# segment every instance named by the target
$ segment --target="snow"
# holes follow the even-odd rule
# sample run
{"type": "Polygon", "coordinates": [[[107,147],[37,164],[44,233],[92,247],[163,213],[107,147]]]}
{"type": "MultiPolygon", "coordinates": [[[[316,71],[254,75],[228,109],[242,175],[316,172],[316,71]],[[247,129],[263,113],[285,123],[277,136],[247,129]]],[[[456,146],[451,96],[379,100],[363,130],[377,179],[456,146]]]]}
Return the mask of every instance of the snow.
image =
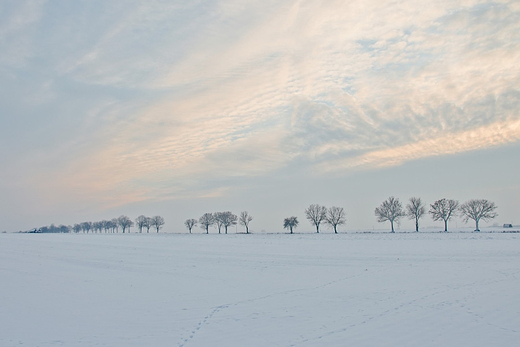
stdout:
{"type": "Polygon", "coordinates": [[[517,346],[520,339],[520,234],[478,233],[391,233],[351,234],[255,234],[251,235],[125,234],[0,234],[0,346],[401,346],[517,346]]]}

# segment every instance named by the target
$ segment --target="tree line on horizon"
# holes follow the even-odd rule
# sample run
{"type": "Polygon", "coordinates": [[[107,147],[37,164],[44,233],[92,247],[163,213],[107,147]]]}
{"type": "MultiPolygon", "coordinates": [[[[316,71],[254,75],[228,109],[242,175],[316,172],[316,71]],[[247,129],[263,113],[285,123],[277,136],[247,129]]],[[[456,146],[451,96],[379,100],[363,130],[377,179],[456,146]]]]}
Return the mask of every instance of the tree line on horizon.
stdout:
{"type": "MultiPolygon", "coordinates": [[[[473,199],[461,204],[456,200],[443,198],[436,201],[427,208],[419,197],[411,197],[404,208],[399,199],[391,196],[374,209],[374,213],[378,222],[390,222],[391,232],[395,233],[394,223],[399,223],[401,218],[406,217],[415,221],[415,231],[419,233],[419,221],[428,213],[434,221],[444,221],[444,231],[448,232],[448,221],[459,214],[466,223],[472,219],[475,223],[475,231],[480,231],[479,224],[481,220],[488,221],[498,216],[495,203],[485,199],[473,199]]],[[[46,226],[28,231],[35,233],[103,233],[118,233],[120,228],[123,233],[130,233],[131,228],[136,226],[141,234],[146,229],[147,234],[152,227],[158,232],[165,223],[164,218],[160,216],[148,217],[141,215],[135,219],[135,223],[127,216],[123,215],[117,218],[95,222],[84,222],[72,225],[46,226]]],[[[239,216],[229,211],[223,212],[205,213],[198,219],[187,219],[184,223],[190,234],[195,226],[199,225],[209,234],[209,227],[215,227],[219,234],[223,232],[227,235],[229,227],[239,224],[245,227],[246,234],[250,234],[249,225],[253,218],[247,211],[242,211],[239,216]]],[[[316,232],[320,233],[320,226],[324,224],[331,226],[335,233],[338,233],[338,226],[346,224],[346,214],[344,208],[335,206],[329,208],[316,204],[312,204],[304,211],[306,219],[316,228],[316,232]]],[[[295,215],[284,219],[283,228],[288,229],[291,234],[300,223],[295,215]]]]}
{"type": "Polygon", "coordinates": [[[206,231],[206,234],[209,234],[209,228],[214,225],[218,230],[219,235],[223,227],[226,235],[228,232],[228,228],[238,223],[246,228],[246,233],[249,234],[249,223],[253,220],[253,216],[252,216],[246,211],[242,211],[239,216],[236,215],[229,211],[224,212],[206,213],[202,215],[199,219],[187,219],[184,224],[191,235],[193,227],[197,226],[197,223],[200,223],[200,227],[206,231]]]}
{"type": "Polygon", "coordinates": [[[72,232],[77,233],[83,232],[84,233],[102,233],[103,231],[106,233],[118,233],[120,228],[121,228],[122,233],[130,232],[131,227],[136,226],[138,227],[141,234],[144,228],[149,233],[150,228],[155,228],[157,234],[165,223],[164,218],[160,216],[148,217],[141,215],[135,219],[135,224],[128,216],[122,215],[120,217],[109,220],[105,220],[94,222],[86,221],[88,222],[77,223],[72,226],[64,225],[55,226],[54,224],[34,229],[29,232],[34,233],[68,233],[72,232]]]}
{"type": "MultiPolygon", "coordinates": [[[[448,221],[454,217],[460,214],[465,222],[471,220],[475,221],[475,231],[480,231],[479,224],[481,220],[488,221],[498,216],[495,203],[485,199],[473,199],[461,204],[457,200],[442,198],[431,204],[428,211],[433,221],[444,221],[444,231],[448,232],[448,221]]],[[[395,233],[394,223],[398,223],[403,216],[415,221],[415,231],[419,233],[419,221],[427,214],[426,205],[422,202],[421,198],[415,197],[410,198],[408,203],[404,208],[399,199],[392,196],[375,208],[374,212],[378,222],[390,222],[391,232],[395,233]]],[[[239,218],[231,212],[225,212],[206,213],[198,219],[187,219],[184,223],[190,234],[198,222],[208,235],[211,225],[217,228],[220,235],[223,226],[226,234],[229,226],[236,225],[237,221],[246,227],[246,231],[249,235],[249,223],[254,218],[246,211],[242,212],[239,218]]],[[[316,228],[316,232],[320,233],[320,225],[325,224],[331,226],[337,235],[337,227],[346,223],[346,214],[344,208],[335,206],[329,208],[316,204],[312,204],[304,211],[306,219],[316,228]]],[[[284,229],[288,229],[291,234],[300,223],[295,215],[284,219],[283,224],[284,229]]]]}
{"type": "MultiPolygon", "coordinates": [[[[475,231],[480,231],[479,224],[481,220],[487,221],[495,218],[499,215],[495,211],[497,207],[494,202],[484,199],[471,199],[461,205],[458,200],[442,198],[430,205],[429,213],[434,221],[444,221],[444,232],[448,232],[448,221],[452,218],[460,214],[466,223],[470,220],[475,221],[475,231]]],[[[426,213],[426,206],[421,200],[421,198],[411,197],[404,210],[399,199],[391,196],[377,207],[374,212],[378,222],[384,222],[389,221],[391,224],[391,232],[394,233],[394,222],[398,222],[401,218],[406,216],[410,219],[415,220],[415,231],[419,233],[419,221],[426,213]]]]}

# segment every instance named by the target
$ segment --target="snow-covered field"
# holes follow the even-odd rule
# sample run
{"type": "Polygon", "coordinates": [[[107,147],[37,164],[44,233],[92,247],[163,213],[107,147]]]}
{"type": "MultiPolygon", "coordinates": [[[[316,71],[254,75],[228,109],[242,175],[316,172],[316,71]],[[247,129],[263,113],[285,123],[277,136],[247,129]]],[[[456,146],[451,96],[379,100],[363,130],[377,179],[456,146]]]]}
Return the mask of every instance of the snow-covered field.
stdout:
{"type": "Polygon", "coordinates": [[[54,234],[0,234],[0,346],[349,346],[520,346],[520,234],[435,233],[379,234],[256,234],[252,235],[122,234],[54,234]]]}

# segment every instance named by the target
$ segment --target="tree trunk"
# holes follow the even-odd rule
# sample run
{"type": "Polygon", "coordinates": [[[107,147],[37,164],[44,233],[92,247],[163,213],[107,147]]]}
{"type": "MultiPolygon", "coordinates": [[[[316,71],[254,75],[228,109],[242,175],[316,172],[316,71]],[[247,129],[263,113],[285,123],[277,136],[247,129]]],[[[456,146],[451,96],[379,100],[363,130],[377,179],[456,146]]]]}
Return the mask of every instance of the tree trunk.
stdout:
{"type": "Polygon", "coordinates": [[[290,227],[290,233],[293,234],[293,229],[294,228],[290,227]]]}
{"type": "Polygon", "coordinates": [[[394,222],[392,219],[391,224],[391,233],[395,233],[394,226],[394,222]]]}
{"type": "Polygon", "coordinates": [[[316,224],[316,228],[318,234],[319,232],[319,224],[316,224]]]}
{"type": "Polygon", "coordinates": [[[477,220],[475,220],[476,224],[476,230],[474,231],[480,232],[479,227],[479,221],[477,220]]]}
{"type": "Polygon", "coordinates": [[[448,220],[443,221],[445,222],[445,230],[443,231],[447,232],[448,231],[447,227],[448,229],[447,224],[448,226],[447,221],[448,220]]]}
{"type": "Polygon", "coordinates": [[[225,234],[227,234],[228,233],[227,226],[225,226],[225,234]]]}
{"type": "Polygon", "coordinates": [[[248,234],[249,233],[247,224],[246,226],[246,234],[248,234]]]}
{"type": "Polygon", "coordinates": [[[419,225],[417,217],[416,220],[416,232],[419,232],[419,225]]]}
{"type": "Polygon", "coordinates": [[[337,233],[337,225],[334,225],[334,231],[336,235],[337,233]]]}

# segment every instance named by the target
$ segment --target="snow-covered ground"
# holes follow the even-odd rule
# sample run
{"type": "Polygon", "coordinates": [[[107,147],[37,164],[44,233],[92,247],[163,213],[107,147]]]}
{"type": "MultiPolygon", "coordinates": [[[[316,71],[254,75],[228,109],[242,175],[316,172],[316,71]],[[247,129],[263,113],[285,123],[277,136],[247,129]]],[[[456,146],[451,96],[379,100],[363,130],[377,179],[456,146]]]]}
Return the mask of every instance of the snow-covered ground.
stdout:
{"type": "Polygon", "coordinates": [[[478,233],[415,233],[377,234],[256,234],[252,235],[122,234],[55,234],[0,234],[0,346],[358,346],[520,346],[520,234],[478,233]]]}

